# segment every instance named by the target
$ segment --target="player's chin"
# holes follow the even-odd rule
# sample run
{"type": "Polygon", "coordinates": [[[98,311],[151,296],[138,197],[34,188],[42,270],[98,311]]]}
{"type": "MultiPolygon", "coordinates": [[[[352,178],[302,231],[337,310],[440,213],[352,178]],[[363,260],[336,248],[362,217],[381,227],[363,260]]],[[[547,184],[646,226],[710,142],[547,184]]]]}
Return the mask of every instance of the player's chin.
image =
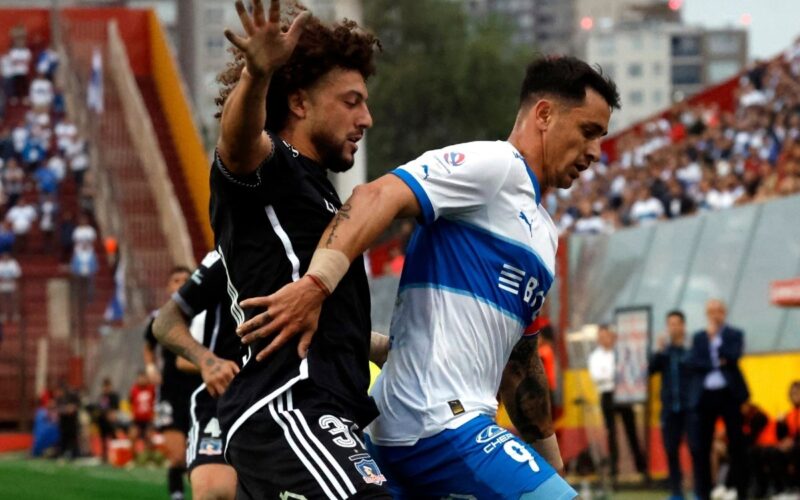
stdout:
{"type": "Polygon", "coordinates": [[[353,166],[354,162],[354,158],[352,154],[348,154],[344,151],[341,156],[334,161],[328,163],[328,169],[333,172],[338,173],[344,172],[348,170],[353,166]]]}
{"type": "Polygon", "coordinates": [[[557,187],[561,189],[569,189],[572,185],[575,179],[573,177],[569,176],[565,176],[561,178],[560,177],[557,187]]]}

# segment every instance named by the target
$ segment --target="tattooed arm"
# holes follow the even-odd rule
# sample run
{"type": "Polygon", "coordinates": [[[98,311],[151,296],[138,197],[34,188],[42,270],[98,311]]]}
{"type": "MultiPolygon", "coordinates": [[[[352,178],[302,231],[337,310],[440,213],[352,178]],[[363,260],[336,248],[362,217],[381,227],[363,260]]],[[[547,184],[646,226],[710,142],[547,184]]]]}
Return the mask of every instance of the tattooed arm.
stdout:
{"type": "Polygon", "coordinates": [[[538,354],[538,336],[523,337],[514,348],[504,371],[500,389],[500,396],[511,420],[523,439],[530,444],[552,465],[558,470],[563,467],[554,434],[554,426],[552,420],[550,394],[548,382],[541,359],[538,354]]]}
{"type": "Polygon", "coordinates": [[[221,359],[193,338],[189,330],[189,319],[183,313],[176,302],[170,299],[160,310],[153,325],[153,333],[159,342],[178,356],[187,360],[197,366],[210,394],[215,397],[224,393],[232,379],[239,371],[238,365],[232,361],[221,359]]]}

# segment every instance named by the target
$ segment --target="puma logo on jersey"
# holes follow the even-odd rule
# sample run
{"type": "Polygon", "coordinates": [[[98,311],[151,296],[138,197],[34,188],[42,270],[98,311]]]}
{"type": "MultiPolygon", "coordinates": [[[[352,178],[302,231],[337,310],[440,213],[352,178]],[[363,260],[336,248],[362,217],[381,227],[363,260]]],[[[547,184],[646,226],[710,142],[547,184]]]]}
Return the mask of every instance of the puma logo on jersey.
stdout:
{"type": "Polygon", "coordinates": [[[519,216],[520,219],[528,226],[530,235],[532,236],[532,222],[531,222],[523,211],[520,211],[519,216]]]}

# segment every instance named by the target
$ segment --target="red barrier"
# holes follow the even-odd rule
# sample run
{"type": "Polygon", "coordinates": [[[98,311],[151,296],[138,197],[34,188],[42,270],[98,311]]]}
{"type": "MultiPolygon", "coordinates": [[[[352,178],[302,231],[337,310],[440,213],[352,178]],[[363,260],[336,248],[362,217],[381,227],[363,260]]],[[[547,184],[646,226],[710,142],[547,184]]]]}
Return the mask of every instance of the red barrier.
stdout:
{"type": "Polygon", "coordinates": [[[150,64],[149,31],[147,16],[147,10],[122,8],[64,8],[61,14],[65,21],[76,23],[107,22],[113,19],[117,21],[121,36],[126,46],[132,70],[135,76],[145,76],[150,75],[150,64]]]}
{"type": "Polygon", "coordinates": [[[32,434],[26,433],[4,433],[0,435],[0,453],[6,452],[30,450],[33,442],[32,434]]]}

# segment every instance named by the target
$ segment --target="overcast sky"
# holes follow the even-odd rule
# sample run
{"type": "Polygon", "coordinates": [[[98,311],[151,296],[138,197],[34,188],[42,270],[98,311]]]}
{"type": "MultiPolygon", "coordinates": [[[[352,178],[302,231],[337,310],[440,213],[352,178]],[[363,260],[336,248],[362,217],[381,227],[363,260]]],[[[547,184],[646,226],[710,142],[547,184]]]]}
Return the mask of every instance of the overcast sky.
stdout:
{"type": "Polygon", "coordinates": [[[800,1],[796,0],[683,0],[683,19],[688,24],[699,24],[709,27],[742,26],[741,19],[743,14],[749,14],[751,19],[749,30],[749,55],[750,59],[770,57],[787,48],[800,33],[800,1]]]}

